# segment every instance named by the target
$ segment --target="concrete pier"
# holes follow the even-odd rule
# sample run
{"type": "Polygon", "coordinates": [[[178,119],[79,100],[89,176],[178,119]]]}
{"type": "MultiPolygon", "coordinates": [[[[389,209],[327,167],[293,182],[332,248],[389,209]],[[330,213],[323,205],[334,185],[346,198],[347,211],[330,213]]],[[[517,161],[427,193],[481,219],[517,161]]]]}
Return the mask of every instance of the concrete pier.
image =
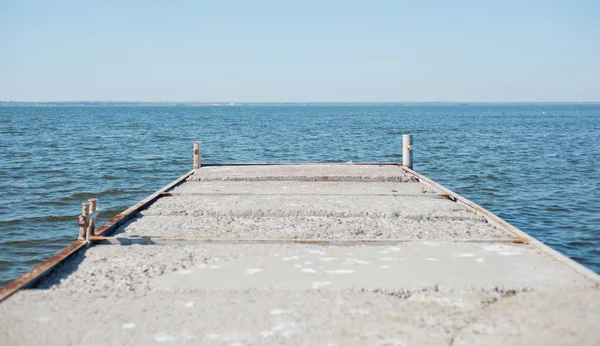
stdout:
{"type": "Polygon", "coordinates": [[[22,290],[0,304],[0,345],[65,344],[98,345],[116,344],[263,345],[275,344],[316,345],[600,345],[600,293],[596,287],[597,277],[581,274],[562,258],[553,257],[511,230],[497,226],[488,218],[402,167],[391,165],[309,165],[202,166],[183,183],[164,194],[122,226],[111,237],[100,240],[61,263],[32,289],[22,290]]]}

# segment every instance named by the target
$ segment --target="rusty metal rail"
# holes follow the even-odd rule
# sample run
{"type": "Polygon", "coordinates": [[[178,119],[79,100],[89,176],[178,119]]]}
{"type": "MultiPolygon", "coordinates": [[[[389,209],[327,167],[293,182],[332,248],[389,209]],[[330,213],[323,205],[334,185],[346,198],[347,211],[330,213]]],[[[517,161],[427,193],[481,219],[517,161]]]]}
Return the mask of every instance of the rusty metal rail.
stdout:
{"type": "Polygon", "coordinates": [[[234,166],[283,166],[306,165],[310,166],[321,165],[369,165],[390,166],[394,166],[398,165],[398,162],[351,162],[353,163],[345,162],[308,162],[310,163],[302,162],[289,162],[285,163],[263,162],[247,162],[245,163],[207,163],[209,164],[202,163],[202,167],[211,167],[234,166]]]}
{"type": "Polygon", "coordinates": [[[20,289],[26,288],[38,281],[42,276],[46,274],[59,263],[72,255],[88,244],[86,241],[78,240],[34,268],[20,277],[12,281],[0,289],[0,302],[1,302],[20,289]]]}
{"type": "MultiPolygon", "coordinates": [[[[210,238],[179,238],[139,236],[103,237],[100,236],[89,239],[95,244],[100,245],[173,245],[213,244],[246,245],[247,244],[294,244],[347,246],[362,245],[376,245],[387,246],[402,243],[421,242],[426,240],[412,239],[259,239],[250,239],[246,238],[242,239],[210,238]]],[[[429,240],[430,242],[449,243],[508,243],[523,244],[527,243],[521,238],[516,237],[514,238],[490,239],[467,239],[445,240],[429,240]]]]}
{"type": "Polygon", "coordinates": [[[175,187],[183,182],[196,171],[192,170],[177,179],[131,207],[124,211],[116,215],[110,220],[94,231],[94,236],[109,236],[117,229],[133,217],[137,213],[158,199],[164,196],[169,196],[165,192],[175,187]]]}
{"type": "Polygon", "coordinates": [[[424,193],[294,193],[292,192],[288,193],[284,192],[278,193],[264,193],[242,192],[182,192],[184,193],[176,192],[165,192],[162,197],[177,196],[287,196],[291,195],[312,196],[382,196],[410,198],[421,198],[444,199],[451,199],[446,194],[424,193]]]}
{"type": "Polygon", "coordinates": [[[501,229],[505,230],[517,237],[525,241],[542,253],[581,275],[592,282],[598,287],[600,287],[600,275],[580,264],[570,258],[555,250],[528,234],[481,206],[458,194],[445,187],[421,174],[403,165],[399,165],[400,168],[416,177],[423,183],[439,190],[448,195],[447,198],[465,206],[475,213],[484,217],[490,223],[501,229]]]}
{"type": "MultiPolygon", "coordinates": [[[[83,248],[91,242],[83,240],[78,240],[73,243],[20,277],[10,282],[0,289],[0,303],[19,290],[33,286],[37,282],[52,269],[57,265],[83,248]]],[[[165,192],[175,187],[183,182],[196,171],[191,170],[138,203],[117,215],[97,229],[95,231],[94,235],[89,238],[100,235],[111,235],[115,230],[134,216],[138,212],[146,207],[164,195],[165,192]]]]}

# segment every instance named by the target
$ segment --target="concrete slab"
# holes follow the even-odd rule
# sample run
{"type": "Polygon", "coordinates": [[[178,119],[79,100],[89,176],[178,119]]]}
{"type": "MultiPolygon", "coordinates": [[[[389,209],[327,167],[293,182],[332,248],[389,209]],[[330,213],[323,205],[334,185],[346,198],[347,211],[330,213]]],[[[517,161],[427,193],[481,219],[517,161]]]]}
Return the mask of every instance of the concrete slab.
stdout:
{"type": "Polygon", "coordinates": [[[65,292],[31,290],[21,292],[0,306],[0,340],[3,345],[138,345],[182,344],[187,345],[474,345],[598,345],[600,338],[596,319],[600,311],[600,293],[596,291],[574,291],[567,295],[563,292],[531,293],[498,292],[494,291],[441,293],[433,291],[398,292],[307,290],[283,291],[206,291],[190,293],[150,292],[142,296],[130,294],[118,297],[110,295],[72,295],[65,292]]]}
{"type": "Polygon", "coordinates": [[[188,179],[191,181],[344,181],[367,182],[418,182],[418,179],[413,176],[408,174],[397,166],[393,165],[370,165],[334,164],[318,164],[314,165],[270,165],[236,166],[203,167],[188,179]]]}
{"type": "Polygon", "coordinates": [[[333,289],[376,289],[391,290],[438,286],[445,290],[458,289],[489,289],[500,287],[511,289],[528,289],[569,288],[590,285],[573,273],[568,273],[561,267],[547,263],[547,259],[526,246],[491,244],[413,242],[400,244],[391,247],[385,246],[326,247],[289,245],[285,246],[225,246],[222,252],[228,251],[227,257],[220,256],[210,264],[202,264],[160,276],[150,281],[152,289],[167,290],[230,289],[238,290],[255,289],[284,289],[329,287],[333,289]],[[228,259],[233,255],[236,259],[228,259]]]}
{"type": "Polygon", "coordinates": [[[318,196],[296,195],[217,195],[213,196],[197,195],[184,195],[161,198],[140,215],[183,216],[231,216],[254,217],[307,217],[316,216],[339,217],[401,217],[419,220],[439,218],[446,220],[468,219],[483,220],[483,218],[471,212],[464,206],[449,200],[425,198],[414,196],[386,196],[352,195],[337,196],[327,195],[318,196]]]}
{"type": "Polygon", "coordinates": [[[368,194],[372,195],[383,194],[399,195],[410,194],[420,195],[425,194],[435,194],[440,192],[419,182],[396,183],[398,182],[350,182],[328,181],[271,181],[267,183],[262,181],[190,181],[175,188],[172,192],[178,194],[216,194],[220,193],[241,194],[285,194],[304,195],[347,194],[368,194]]]}
{"type": "Polygon", "coordinates": [[[500,300],[484,309],[464,328],[457,333],[452,339],[454,345],[600,345],[600,331],[598,327],[598,318],[600,314],[600,291],[596,290],[574,291],[556,293],[548,293],[520,294],[500,300]]]}
{"type": "MultiPolygon", "coordinates": [[[[184,215],[178,216],[144,215],[135,218],[119,230],[118,234],[139,235],[159,237],[182,238],[267,239],[391,239],[414,240],[424,239],[435,240],[481,239],[507,239],[513,237],[510,233],[493,226],[482,219],[446,220],[419,220],[397,217],[384,218],[376,217],[281,217],[191,216],[184,215]]],[[[476,217],[473,213],[468,217],[476,217]]]]}
{"type": "Polygon", "coordinates": [[[487,243],[409,242],[390,246],[367,245],[345,246],[290,244],[270,244],[250,245],[210,244],[189,246],[121,245],[99,245],[90,249],[61,268],[39,287],[70,291],[74,294],[108,292],[118,295],[124,292],[138,291],[267,290],[322,289],[413,290],[436,287],[442,291],[462,290],[532,290],[536,291],[591,287],[591,283],[568,269],[550,260],[527,245],[487,243]]]}

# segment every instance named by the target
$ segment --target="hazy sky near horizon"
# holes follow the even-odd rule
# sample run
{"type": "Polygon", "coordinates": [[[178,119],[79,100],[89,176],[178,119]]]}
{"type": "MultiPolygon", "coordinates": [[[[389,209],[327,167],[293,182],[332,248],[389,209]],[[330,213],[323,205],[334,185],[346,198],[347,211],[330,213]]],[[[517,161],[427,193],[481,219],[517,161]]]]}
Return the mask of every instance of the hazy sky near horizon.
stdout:
{"type": "Polygon", "coordinates": [[[282,102],[286,101],[343,102],[421,102],[436,101],[519,102],[600,101],[600,0],[467,1],[290,1],[59,1],[0,0],[0,100],[39,101],[97,100],[112,101],[282,102]]]}

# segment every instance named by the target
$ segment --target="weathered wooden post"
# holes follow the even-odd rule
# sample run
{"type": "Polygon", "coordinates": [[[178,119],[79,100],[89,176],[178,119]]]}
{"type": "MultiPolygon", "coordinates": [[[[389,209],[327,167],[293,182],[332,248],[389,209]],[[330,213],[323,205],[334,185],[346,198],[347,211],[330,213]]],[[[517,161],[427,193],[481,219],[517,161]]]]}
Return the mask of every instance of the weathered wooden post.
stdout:
{"type": "Polygon", "coordinates": [[[89,214],[90,207],[90,203],[89,202],[86,202],[82,203],[82,213],[79,217],[78,220],[78,224],[80,228],[79,231],[79,240],[83,240],[85,239],[87,230],[89,214]]]}
{"type": "Polygon", "coordinates": [[[194,169],[199,169],[201,166],[201,142],[194,142],[194,169]]]}
{"type": "Polygon", "coordinates": [[[404,134],[403,137],[403,152],[402,156],[403,160],[403,166],[405,166],[411,169],[413,168],[413,155],[412,134],[404,134]]]}

